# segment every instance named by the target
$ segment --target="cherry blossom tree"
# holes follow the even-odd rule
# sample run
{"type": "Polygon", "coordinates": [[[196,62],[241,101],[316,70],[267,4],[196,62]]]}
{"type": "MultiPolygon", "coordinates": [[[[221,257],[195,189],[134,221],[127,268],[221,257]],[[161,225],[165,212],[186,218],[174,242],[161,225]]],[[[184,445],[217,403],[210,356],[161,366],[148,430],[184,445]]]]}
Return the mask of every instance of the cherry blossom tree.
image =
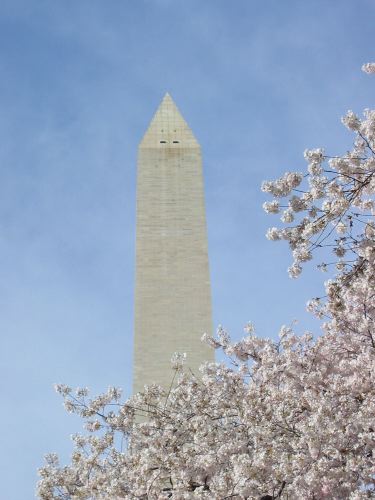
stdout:
{"type": "MultiPolygon", "coordinates": [[[[252,325],[247,325],[245,337],[240,342],[233,342],[227,332],[219,328],[215,337],[204,335],[204,341],[225,353],[231,363],[206,363],[196,375],[184,370],[184,356],[176,354],[171,362],[175,377],[170,391],[153,384],[122,404],[120,390],[111,387],[105,394],[91,399],[86,388],[75,390],[60,384],[55,388],[63,396],[66,409],[81,416],[85,420],[86,434],[73,436],[74,449],[70,465],[60,465],[56,454],[46,456],[46,464],[39,472],[41,479],[36,490],[40,499],[236,499],[362,499],[375,497],[375,226],[373,218],[375,209],[375,110],[365,110],[362,118],[349,111],[342,122],[354,135],[353,147],[342,156],[328,156],[323,149],[306,150],[307,172],[288,172],[276,181],[263,183],[262,190],[275,197],[263,206],[268,213],[281,214],[282,228],[270,228],[266,236],[271,240],[287,240],[294,258],[288,274],[295,279],[301,272],[303,264],[320,251],[319,269],[331,271],[331,278],[325,284],[326,296],[312,299],[308,305],[309,310],[323,320],[323,334],[315,338],[308,332],[299,337],[290,327],[281,327],[278,342],[257,336],[252,325]]],[[[375,73],[375,62],[363,66],[366,73],[375,73]]]]}

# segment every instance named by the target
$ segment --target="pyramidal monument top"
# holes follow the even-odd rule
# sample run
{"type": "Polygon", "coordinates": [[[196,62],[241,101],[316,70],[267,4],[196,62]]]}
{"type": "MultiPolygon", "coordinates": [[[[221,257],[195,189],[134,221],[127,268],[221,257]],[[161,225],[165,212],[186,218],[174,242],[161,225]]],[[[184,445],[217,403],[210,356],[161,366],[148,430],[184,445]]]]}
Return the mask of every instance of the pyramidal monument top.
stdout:
{"type": "Polygon", "coordinates": [[[184,119],[169,93],[166,93],[159,106],[139,146],[140,148],[167,147],[200,147],[191,129],[184,119]]]}

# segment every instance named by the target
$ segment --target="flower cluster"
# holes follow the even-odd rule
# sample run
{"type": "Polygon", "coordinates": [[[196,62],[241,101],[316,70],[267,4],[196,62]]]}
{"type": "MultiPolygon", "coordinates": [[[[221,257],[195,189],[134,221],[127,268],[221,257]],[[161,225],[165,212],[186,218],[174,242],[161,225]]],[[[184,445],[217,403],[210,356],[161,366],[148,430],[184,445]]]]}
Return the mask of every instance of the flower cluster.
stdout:
{"type": "MultiPolygon", "coordinates": [[[[326,334],[314,342],[310,332],[298,337],[291,327],[282,327],[279,342],[257,337],[251,327],[241,342],[232,342],[227,332],[220,328],[215,338],[206,339],[230,357],[233,367],[218,363],[203,365],[199,377],[180,372],[176,385],[167,396],[161,387],[153,386],[122,404],[105,396],[91,400],[70,393],[62,393],[73,411],[84,418],[89,435],[74,437],[75,448],[70,466],[60,466],[56,455],[48,455],[46,465],[40,470],[41,480],[37,489],[40,499],[174,499],[275,498],[360,499],[369,498],[374,494],[375,406],[375,342],[367,330],[374,331],[370,318],[375,311],[370,284],[366,290],[354,283],[348,292],[346,316],[338,316],[325,326],[326,334]],[[363,315],[360,306],[368,311],[363,315]]],[[[327,288],[335,301],[335,286],[332,282],[327,288]]]]}
{"type": "Polygon", "coordinates": [[[271,240],[287,240],[292,251],[293,262],[289,270],[290,276],[294,278],[301,274],[303,263],[312,259],[313,254],[317,249],[330,248],[333,254],[333,262],[321,262],[317,266],[325,272],[329,266],[334,266],[341,274],[341,282],[348,281],[348,277],[361,270],[373,262],[375,253],[374,224],[375,203],[373,197],[375,190],[375,110],[365,110],[362,120],[350,110],[342,120],[346,127],[355,133],[353,149],[342,156],[329,157],[322,149],[305,150],[304,155],[308,165],[306,175],[288,173],[279,179],[263,183],[263,191],[270,193],[277,198],[269,202],[265,202],[263,206],[266,212],[276,214],[281,212],[281,221],[288,226],[282,228],[272,227],[267,231],[267,238],[271,240]]]}

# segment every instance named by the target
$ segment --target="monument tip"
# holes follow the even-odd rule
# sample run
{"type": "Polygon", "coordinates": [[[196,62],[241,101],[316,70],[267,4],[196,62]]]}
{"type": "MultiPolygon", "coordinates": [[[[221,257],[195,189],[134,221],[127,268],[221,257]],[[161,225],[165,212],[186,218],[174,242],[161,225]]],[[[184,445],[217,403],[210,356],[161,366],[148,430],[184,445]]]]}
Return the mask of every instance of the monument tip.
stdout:
{"type": "Polygon", "coordinates": [[[199,146],[193,133],[181,114],[170,94],[166,92],[156,112],[153,117],[149,126],[139,146],[148,148],[152,145],[159,148],[161,147],[165,148],[164,144],[171,145],[175,148],[181,147],[181,144],[193,146],[195,147],[199,146]]]}

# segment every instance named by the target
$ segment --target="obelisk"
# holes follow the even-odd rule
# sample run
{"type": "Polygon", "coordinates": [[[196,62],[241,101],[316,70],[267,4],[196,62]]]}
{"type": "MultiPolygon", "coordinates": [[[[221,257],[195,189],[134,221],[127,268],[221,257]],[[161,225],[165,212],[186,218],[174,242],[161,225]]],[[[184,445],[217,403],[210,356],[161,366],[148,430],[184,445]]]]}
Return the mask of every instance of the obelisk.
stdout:
{"type": "Polygon", "coordinates": [[[211,300],[201,150],[197,141],[169,94],[166,93],[139,146],[137,176],[136,253],[135,318],[133,392],[143,391],[145,385],[156,383],[168,389],[173,377],[170,361],[174,352],[187,353],[186,366],[199,375],[199,367],[205,360],[214,361],[214,351],[200,341],[203,332],[212,333],[211,300]]]}

